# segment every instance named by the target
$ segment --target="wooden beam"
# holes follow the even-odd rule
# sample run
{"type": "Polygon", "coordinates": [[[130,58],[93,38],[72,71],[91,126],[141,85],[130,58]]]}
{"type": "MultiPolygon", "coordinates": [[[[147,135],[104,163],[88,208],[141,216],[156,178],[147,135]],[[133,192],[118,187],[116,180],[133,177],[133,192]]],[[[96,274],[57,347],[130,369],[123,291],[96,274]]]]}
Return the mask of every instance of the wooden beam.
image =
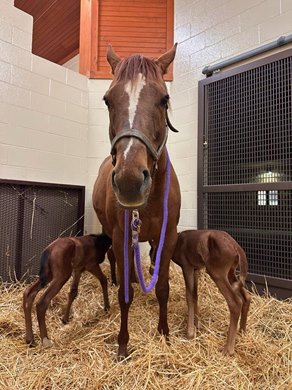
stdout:
{"type": "Polygon", "coordinates": [[[92,72],[97,66],[97,28],[98,6],[98,0],[85,0],[81,1],[80,20],[80,37],[79,56],[80,54],[79,63],[79,72],[85,75],[89,78],[93,76],[92,72]]]}

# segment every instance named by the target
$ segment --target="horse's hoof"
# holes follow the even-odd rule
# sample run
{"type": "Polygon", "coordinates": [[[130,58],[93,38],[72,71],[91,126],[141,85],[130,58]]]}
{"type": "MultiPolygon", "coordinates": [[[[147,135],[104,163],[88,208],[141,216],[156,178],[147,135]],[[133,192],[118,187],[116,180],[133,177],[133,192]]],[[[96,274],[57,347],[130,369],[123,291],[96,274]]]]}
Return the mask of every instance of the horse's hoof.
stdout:
{"type": "Polygon", "coordinates": [[[63,317],[62,319],[62,323],[65,325],[68,324],[69,320],[69,319],[63,317]]]}
{"type": "Polygon", "coordinates": [[[190,333],[187,333],[187,339],[189,340],[193,340],[194,338],[194,332],[190,333]]]}
{"type": "Polygon", "coordinates": [[[43,348],[48,348],[52,347],[54,343],[49,339],[46,337],[44,337],[43,341],[42,339],[42,344],[43,348]]]}
{"type": "Polygon", "coordinates": [[[108,312],[110,310],[110,306],[105,306],[104,309],[105,312],[108,312]]]}
{"type": "Polygon", "coordinates": [[[26,342],[30,348],[36,347],[37,345],[34,339],[30,340],[26,340],[26,342]]]}
{"type": "Polygon", "coordinates": [[[116,362],[121,362],[128,358],[129,356],[128,352],[127,347],[119,347],[116,359],[118,361],[116,362]]]}

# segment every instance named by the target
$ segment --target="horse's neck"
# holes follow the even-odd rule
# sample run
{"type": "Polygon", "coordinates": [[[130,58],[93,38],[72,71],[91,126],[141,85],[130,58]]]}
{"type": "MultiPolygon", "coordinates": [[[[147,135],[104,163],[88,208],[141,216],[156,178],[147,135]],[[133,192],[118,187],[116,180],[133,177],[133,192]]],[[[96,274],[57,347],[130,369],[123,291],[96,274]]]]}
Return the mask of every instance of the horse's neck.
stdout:
{"type": "Polygon", "coordinates": [[[163,193],[164,193],[166,177],[166,151],[164,151],[161,156],[157,164],[157,168],[154,168],[155,170],[152,180],[153,180],[151,192],[156,196],[162,192],[163,193]]]}

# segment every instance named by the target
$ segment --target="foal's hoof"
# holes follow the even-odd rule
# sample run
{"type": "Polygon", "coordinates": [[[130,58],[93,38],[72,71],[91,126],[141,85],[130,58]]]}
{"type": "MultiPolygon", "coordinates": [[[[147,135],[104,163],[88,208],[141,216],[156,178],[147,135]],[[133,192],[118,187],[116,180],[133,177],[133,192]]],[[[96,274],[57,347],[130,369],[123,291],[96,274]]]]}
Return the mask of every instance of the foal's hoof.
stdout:
{"type": "Polygon", "coordinates": [[[234,348],[231,348],[226,345],[225,345],[222,350],[222,353],[226,356],[233,356],[235,351],[234,352],[234,348]]]}
{"type": "Polygon", "coordinates": [[[43,348],[48,348],[52,347],[54,343],[52,342],[54,341],[52,341],[46,337],[44,337],[43,341],[42,339],[42,344],[43,348]]]}
{"type": "Polygon", "coordinates": [[[62,319],[62,323],[65,325],[69,323],[69,318],[67,318],[63,317],[62,319]]]}

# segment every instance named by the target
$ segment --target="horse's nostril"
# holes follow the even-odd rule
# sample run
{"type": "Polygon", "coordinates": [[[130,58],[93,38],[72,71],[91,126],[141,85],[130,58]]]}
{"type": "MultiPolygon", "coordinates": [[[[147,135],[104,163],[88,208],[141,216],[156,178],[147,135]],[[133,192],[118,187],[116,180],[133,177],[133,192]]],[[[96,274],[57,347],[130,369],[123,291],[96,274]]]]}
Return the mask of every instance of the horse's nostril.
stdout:
{"type": "Polygon", "coordinates": [[[148,169],[144,169],[146,170],[143,170],[144,179],[144,183],[147,183],[148,182],[150,177],[150,173],[148,169]]]}
{"type": "Polygon", "coordinates": [[[112,174],[112,186],[115,187],[116,187],[115,179],[115,175],[116,173],[113,169],[112,174]]]}

